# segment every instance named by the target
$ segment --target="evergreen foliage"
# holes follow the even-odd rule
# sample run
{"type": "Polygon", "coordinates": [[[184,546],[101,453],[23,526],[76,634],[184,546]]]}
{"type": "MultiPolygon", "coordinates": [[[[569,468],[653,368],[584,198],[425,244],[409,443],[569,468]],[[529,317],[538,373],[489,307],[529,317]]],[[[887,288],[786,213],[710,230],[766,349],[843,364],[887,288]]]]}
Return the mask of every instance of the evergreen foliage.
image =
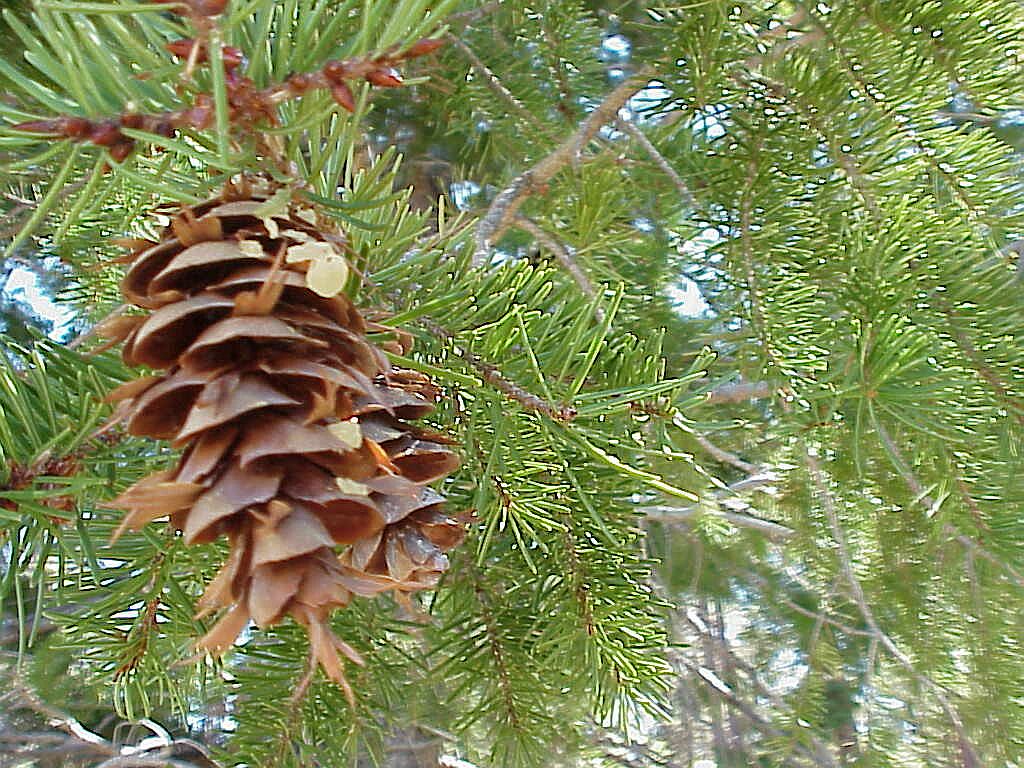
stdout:
{"type": "Polygon", "coordinates": [[[107,543],[122,516],[102,503],[173,459],[168,446],[102,429],[105,392],[134,374],[87,333],[60,345],[9,315],[0,368],[0,671],[11,684],[0,723],[0,765],[99,765],[124,745],[166,765],[438,765],[457,756],[478,765],[840,766],[1021,765],[1024,760],[1024,261],[1020,163],[1024,16],[1012,0],[638,3],[295,0],[236,0],[204,27],[163,2],[39,0],[6,8],[0,81],[4,264],[28,263],[85,328],[120,310],[117,237],[153,236],[174,202],[198,203],[240,172],[271,174],[332,217],[349,241],[351,263],[364,278],[353,298],[416,338],[413,351],[394,362],[431,375],[447,395],[430,426],[453,437],[464,465],[442,488],[453,509],[474,509],[476,519],[443,584],[412,614],[388,599],[360,600],[334,617],[334,630],[368,660],[350,673],[357,705],[324,678],[295,697],[306,663],[306,637],[293,623],[253,632],[221,661],[189,660],[209,621],[194,618],[194,603],[223,560],[222,544],[189,547],[159,524],[107,543]],[[224,68],[218,55],[186,76],[166,43],[200,35],[210,51],[240,48],[257,89],[341,60],[406,49],[425,37],[445,37],[447,46],[403,65],[404,88],[356,88],[354,115],[320,89],[279,104],[277,126],[230,124],[224,68]],[[164,114],[189,107],[199,94],[213,94],[212,126],[162,135],[125,127],[131,154],[13,127],[26,121],[164,114]],[[58,722],[94,732],[93,750],[46,755],[9,736],[58,722]],[[702,297],[701,309],[679,304],[683,289],[702,297]]]}

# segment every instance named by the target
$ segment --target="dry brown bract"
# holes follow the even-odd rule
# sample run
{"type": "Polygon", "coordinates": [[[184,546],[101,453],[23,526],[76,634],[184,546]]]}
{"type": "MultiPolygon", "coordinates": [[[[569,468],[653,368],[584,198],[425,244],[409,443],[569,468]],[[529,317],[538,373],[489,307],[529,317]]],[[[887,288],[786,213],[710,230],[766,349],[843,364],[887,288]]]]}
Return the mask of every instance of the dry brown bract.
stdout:
{"type": "Polygon", "coordinates": [[[443,511],[443,498],[426,485],[455,470],[459,460],[440,437],[406,423],[432,410],[437,391],[425,376],[393,369],[384,353],[366,339],[367,323],[342,291],[344,260],[328,237],[299,215],[260,217],[265,196],[233,188],[220,198],[180,212],[159,243],[132,241],[133,257],[122,287],[127,300],[152,312],[118,319],[108,334],[124,338],[124,360],[165,371],[130,382],[110,394],[130,434],[169,440],[184,451],[176,468],[145,477],[110,504],[127,511],[119,533],[167,515],[188,543],[204,543],[226,536],[231,548],[226,564],[199,601],[200,614],[223,613],[197,647],[217,654],[229,647],[250,620],[265,628],[290,615],[308,630],[312,654],[351,697],[337,652],[359,663],[359,655],[329,630],[330,611],[348,604],[353,595],[371,596],[392,589],[399,597],[435,585],[448,564],[445,552],[463,539],[463,523],[443,511]]]}

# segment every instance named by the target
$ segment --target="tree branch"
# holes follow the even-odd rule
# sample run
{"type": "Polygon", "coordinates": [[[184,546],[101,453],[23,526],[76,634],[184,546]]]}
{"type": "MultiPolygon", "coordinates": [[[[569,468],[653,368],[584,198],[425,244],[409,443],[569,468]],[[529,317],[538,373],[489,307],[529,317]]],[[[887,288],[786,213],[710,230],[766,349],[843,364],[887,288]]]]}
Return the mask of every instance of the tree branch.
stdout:
{"type": "MultiPolygon", "coordinates": [[[[660,505],[639,506],[639,510],[648,520],[670,524],[688,523],[701,515],[710,515],[721,518],[738,527],[754,530],[773,540],[785,540],[796,534],[793,530],[783,525],[746,514],[695,505],[683,507],[660,505]]],[[[729,485],[727,489],[729,496],[745,490],[750,490],[773,483],[779,478],[768,470],[729,485]]],[[[714,500],[718,501],[720,497],[716,496],[714,500]]]]}
{"type": "MultiPolygon", "coordinates": [[[[518,384],[506,378],[496,366],[485,362],[478,356],[453,345],[452,351],[476,370],[482,379],[511,399],[517,402],[526,410],[539,413],[559,422],[568,422],[574,420],[577,415],[576,408],[569,404],[549,402],[527,390],[518,384]]],[[[420,318],[420,323],[434,334],[447,340],[454,340],[454,334],[429,318],[420,318]]]]}
{"type": "Polygon", "coordinates": [[[744,460],[738,456],[720,447],[713,443],[706,437],[698,433],[694,433],[694,438],[701,448],[717,461],[721,463],[733,466],[750,475],[758,474],[761,470],[761,468],[744,460]]]}
{"type": "MultiPolygon", "coordinates": [[[[515,219],[516,225],[531,235],[541,245],[548,249],[555,257],[558,262],[570,275],[588,298],[593,299],[598,295],[589,277],[578,264],[569,249],[544,230],[532,220],[522,215],[517,215],[515,219]]],[[[603,311],[599,307],[596,314],[599,321],[603,321],[603,311]]]]}
{"type": "MultiPolygon", "coordinates": [[[[885,426],[876,420],[874,425],[879,437],[898,472],[911,492],[926,509],[932,515],[937,508],[937,502],[928,495],[927,490],[915,474],[885,426]]],[[[1004,561],[972,538],[962,533],[952,525],[947,523],[943,525],[942,532],[955,540],[970,553],[987,561],[1003,570],[1008,578],[1019,587],[1024,587],[1024,575],[1010,564],[1004,561]]]]}
{"type": "Polygon", "coordinates": [[[635,140],[644,150],[675,186],[684,205],[691,209],[697,209],[697,202],[687,184],[641,129],[633,121],[620,118],[616,121],[616,126],[635,140]]]}
{"type": "Polygon", "coordinates": [[[477,229],[474,263],[478,265],[486,263],[489,249],[501,236],[513,222],[519,209],[528,197],[542,190],[550,179],[566,166],[578,162],[584,149],[601,127],[614,120],[619,110],[640,90],[650,81],[651,72],[646,69],[622,82],[592,111],[575,132],[552,152],[513,180],[508,187],[495,197],[486,213],[480,220],[477,229]]]}
{"type": "Polygon", "coordinates": [[[880,627],[854,570],[849,550],[833,498],[826,485],[824,475],[816,458],[808,451],[805,455],[809,471],[827,517],[837,548],[841,572],[848,584],[850,593],[870,631],[882,646],[919,684],[932,692],[952,725],[960,744],[965,766],[975,766],[981,763],[965,729],[960,714],[949,699],[945,691],[928,676],[918,671],[912,661],[880,627]]]}
{"type": "Polygon", "coordinates": [[[455,35],[449,34],[447,38],[469,61],[472,67],[481,77],[490,90],[511,107],[513,111],[532,125],[546,134],[550,133],[547,128],[501,81],[498,77],[478,56],[464,41],[455,35]]]}

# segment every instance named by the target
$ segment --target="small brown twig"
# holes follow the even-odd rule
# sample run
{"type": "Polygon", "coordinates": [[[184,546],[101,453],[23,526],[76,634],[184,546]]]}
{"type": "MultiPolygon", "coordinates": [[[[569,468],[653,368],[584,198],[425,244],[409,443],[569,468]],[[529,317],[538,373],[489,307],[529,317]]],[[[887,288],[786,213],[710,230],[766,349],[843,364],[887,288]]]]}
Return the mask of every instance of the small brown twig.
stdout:
{"type": "MultiPolygon", "coordinates": [[[[263,121],[276,126],[278,105],[315,89],[328,90],[336,103],[352,113],[356,108],[355,97],[347,82],[362,80],[374,86],[388,88],[400,86],[403,82],[395,67],[404,61],[431,53],[445,42],[441,39],[427,39],[416,42],[404,51],[395,50],[344,60],[332,60],[316,72],[292,74],[282,82],[259,89],[251,79],[237,72],[244,60],[240,51],[230,48],[223,50],[223,64],[227,94],[229,124],[251,127],[263,121]]],[[[56,118],[23,122],[12,126],[17,130],[106,147],[115,161],[123,161],[134,150],[135,140],[124,133],[124,129],[143,131],[172,139],[183,129],[208,130],[214,125],[216,111],[213,95],[200,92],[189,106],[178,110],[146,115],[127,111],[116,117],[94,120],[77,116],[60,116],[56,118]]],[[[191,62],[207,62],[206,46],[192,38],[169,43],[170,52],[191,62]]]]}
{"type": "MultiPolygon", "coordinates": [[[[477,355],[467,352],[453,345],[454,354],[464,360],[476,370],[482,379],[511,399],[517,402],[526,410],[542,414],[553,420],[564,423],[574,420],[577,415],[576,407],[565,403],[552,403],[545,400],[506,378],[496,366],[485,362],[477,355]]],[[[445,340],[454,340],[454,334],[429,318],[421,318],[420,323],[432,333],[445,340]]]]}
{"type": "Polygon", "coordinates": [[[486,263],[489,249],[513,223],[519,209],[528,197],[545,189],[548,182],[567,165],[579,163],[583,151],[601,127],[614,120],[619,110],[640,90],[648,84],[652,73],[645,69],[626,80],[618,86],[591,112],[574,133],[548,155],[512,180],[510,184],[494,198],[488,210],[480,220],[477,228],[474,264],[479,265],[486,263]]]}

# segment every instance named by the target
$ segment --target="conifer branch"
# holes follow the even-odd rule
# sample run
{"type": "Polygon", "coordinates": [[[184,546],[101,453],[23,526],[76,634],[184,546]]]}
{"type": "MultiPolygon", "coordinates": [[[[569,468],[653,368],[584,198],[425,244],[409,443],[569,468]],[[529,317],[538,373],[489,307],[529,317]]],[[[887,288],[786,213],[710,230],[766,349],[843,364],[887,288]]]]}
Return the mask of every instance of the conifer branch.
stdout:
{"type": "Polygon", "coordinates": [[[601,127],[614,120],[619,110],[640,90],[648,84],[652,71],[645,69],[618,85],[588,116],[574,133],[551,153],[515,178],[508,186],[495,197],[486,213],[481,219],[477,228],[474,264],[481,265],[487,261],[489,248],[495,243],[514,221],[519,209],[528,197],[545,189],[548,182],[564,167],[579,162],[583,151],[601,127]]]}
{"type": "Polygon", "coordinates": [[[868,98],[876,108],[886,116],[895,130],[909,140],[928,164],[934,173],[946,180],[949,188],[965,210],[982,218],[987,218],[979,209],[977,204],[966,191],[966,187],[951,166],[937,158],[935,153],[922,139],[918,130],[914,128],[911,121],[901,119],[898,111],[886,101],[872,83],[867,82],[842,43],[807,3],[802,2],[797,4],[803,11],[807,20],[824,36],[830,49],[839,59],[850,83],[868,98]]]}
{"type": "MultiPolygon", "coordinates": [[[[928,493],[927,489],[914,473],[895,441],[882,423],[876,421],[875,426],[877,433],[899,474],[916,500],[923,505],[930,517],[937,509],[937,502],[928,493]]],[[[942,529],[943,533],[954,539],[970,553],[987,561],[1004,571],[1005,575],[1018,586],[1024,588],[1024,575],[1010,564],[1002,560],[979,543],[946,522],[942,529]]]]}
{"type": "MultiPolygon", "coordinates": [[[[335,102],[351,113],[356,109],[355,97],[346,82],[362,80],[374,86],[388,88],[400,86],[403,82],[395,67],[406,60],[431,53],[444,42],[436,39],[423,39],[402,52],[394,51],[329,62],[316,72],[292,74],[282,82],[258,89],[251,79],[235,73],[245,59],[237,49],[223,49],[219,70],[224,74],[227,101],[224,114],[218,108],[215,95],[200,92],[189,105],[180,109],[154,114],[141,114],[128,110],[120,115],[96,120],[75,116],[60,116],[55,118],[22,122],[11,126],[15,130],[106,147],[115,161],[122,162],[133,151],[136,140],[123,131],[142,131],[172,139],[183,129],[210,130],[218,119],[251,131],[257,123],[277,124],[277,106],[315,89],[328,90],[335,102]]],[[[186,58],[188,62],[209,63],[206,44],[186,38],[168,45],[171,52],[186,58]]]]}
{"type": "Polygon", "coordinates": [[[758,335],[763,353],[776,371],[784,371],[774,351],[769,332],[768,325],[760,293],[759,281],[756,270],[753,240],[753,194],[758,175],[760,151],[762,140],[758,139],[747,162],[743,189],[740,201],[740,240],[744,273],[749,301],[750,311],[755,331],[758,335]]]}
{"type": "Polygon", "coordinates": [[[985,360],[975,345],[964,330],[960,327],[954,312],[942,298],[937,298],[941,309],[949,322],[949,330],[953,338],[980,378],[987,383],[994,393],[997,399],[1004,403],[1007,410],[1019,425],[1024,426],[1024,400],[1014,395],[1009,387],[998,374],[985,360]]]}
{"type": "Polygon", "coordinates": [[[497,672],[500,691],[509,725],[514,729],[521,729],[521,722],[512,687],[510,673],[498,627],[494,615],[491,599],[480,582],[479,575],[473,567],[472,576],[474,581],[473,588],[474,594],[481,610],[487,642],[494,665],[497,672]]]}

